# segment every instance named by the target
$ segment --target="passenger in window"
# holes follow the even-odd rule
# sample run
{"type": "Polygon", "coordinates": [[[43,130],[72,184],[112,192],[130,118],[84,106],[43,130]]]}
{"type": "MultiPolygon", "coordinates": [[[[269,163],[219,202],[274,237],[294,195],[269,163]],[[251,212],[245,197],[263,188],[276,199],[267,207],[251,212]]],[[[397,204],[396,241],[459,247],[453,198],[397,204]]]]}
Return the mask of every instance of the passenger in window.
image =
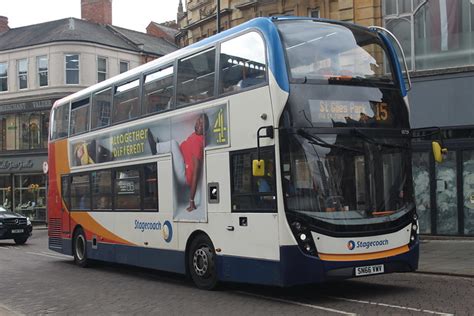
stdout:
{"type": "Polygon", "coordinates": [[[172,152],[173,166],[175,176],[179,184],[188,186],[190,190],[189,205],[186,209],[189,213],[197,208],[195,200],[196,193],[199,188],[199,178],[201,173],[203,161],[203,154],[205,143],[205,135],[209,127],[209,119],[206,113],[201,113],[195,121],[194,131],[189,137],[180,144],[176,140],[172,140],[164,142],[159,142],[159,139],[155,139],[150,130],[148,130],[148,140],[153,154],[163,154],[172,152]]]}

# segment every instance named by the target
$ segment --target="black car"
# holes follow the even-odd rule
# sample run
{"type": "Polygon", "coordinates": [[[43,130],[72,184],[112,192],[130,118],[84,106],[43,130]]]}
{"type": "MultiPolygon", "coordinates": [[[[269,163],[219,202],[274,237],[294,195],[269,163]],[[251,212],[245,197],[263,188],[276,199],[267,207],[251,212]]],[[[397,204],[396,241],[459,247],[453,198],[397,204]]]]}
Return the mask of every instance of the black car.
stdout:
{"type": "Polygon", "coordinates": [[[20,245],[26,243],[27,239],[32,235],[32,224],[28,218],[19,214],[8,211],[2,207],[0,207],[0,240],[9,239],[14,239],[15,243],[20,245]]]}

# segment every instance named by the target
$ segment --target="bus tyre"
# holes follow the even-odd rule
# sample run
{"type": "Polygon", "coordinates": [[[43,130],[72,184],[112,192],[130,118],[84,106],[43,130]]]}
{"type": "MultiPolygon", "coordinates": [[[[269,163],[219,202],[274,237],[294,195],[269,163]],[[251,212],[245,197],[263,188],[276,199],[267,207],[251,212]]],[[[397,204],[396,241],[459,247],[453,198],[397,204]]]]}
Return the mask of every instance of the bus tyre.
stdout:
{"type": "Polygon", "coordinates": [[[205,235],[198,235],[192,242],[189,249],[188,258],[188,265],[191,278],[198,288],[208,290],[214,289],[218,283],[215,249],[210,239],[205,235]]]}
{"type": "Polygon", "coordinates": [[[25,244],[28,238],[29,237],[22,237],[18,238],[15,238],[14,241],[17,245],[21,245],[25,244]]]}
{"type": "Polygon", "coordinates": [[[73,250],[74,260],[75,264],[79,266],[84,268],[88,266],[89,264],[89,260],[87,257],[87,241],[84,232],[80,227],[79,229],[77,229],[74,235],[73,242],[73,250]]]}

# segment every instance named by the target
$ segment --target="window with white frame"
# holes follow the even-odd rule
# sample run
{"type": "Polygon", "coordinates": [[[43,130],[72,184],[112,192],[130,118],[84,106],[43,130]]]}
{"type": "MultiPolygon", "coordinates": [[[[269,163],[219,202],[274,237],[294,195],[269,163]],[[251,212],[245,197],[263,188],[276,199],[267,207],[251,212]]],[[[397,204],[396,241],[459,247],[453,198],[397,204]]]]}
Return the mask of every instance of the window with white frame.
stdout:
{"type": "Polygon", "coordinates": [[[474,65],[474,1],[454,0],[383,0],[384,26],[395,35],[402,45],[407,61],[408,67],[412,70],[425,70],[467,66],[474,65]]]}
{"type": "Polygon", "coordinates": [[[0,92],[4,91],[8,91],[8,63],[6,62],[0,62],[0,92]]]}
{"type": "Polygon", "coordinates": [[[65,62],[66,80],[66,84],[79,84],[79,55],[77,54],[66,54],[65,57],[65,62]]]}
{"type": "Polygon", "coordinates": [[[127,61],[120,61],[120,73],[123,73],[129,70],[129,62],[127,61]]]}
{"type": "Polygon", "coordinates": [[[28,61],[26,58],[24,59],[17,60],[18,81],[18,88],[20,89],[24,89],[28,88],[28,61]]]}
{"type": "Polygon", "coordinates": [[[48,57],[46,56],[38,56],[36,60],[37,60],[38,83],[40,87],[47,86],[48,86],[48,57]]]}
{"type": "Polygon", "coordinates": [[[98,83],[107,79],[107,58],[103,57],[98,57],[97,62],[97,76],[98,83]]]}

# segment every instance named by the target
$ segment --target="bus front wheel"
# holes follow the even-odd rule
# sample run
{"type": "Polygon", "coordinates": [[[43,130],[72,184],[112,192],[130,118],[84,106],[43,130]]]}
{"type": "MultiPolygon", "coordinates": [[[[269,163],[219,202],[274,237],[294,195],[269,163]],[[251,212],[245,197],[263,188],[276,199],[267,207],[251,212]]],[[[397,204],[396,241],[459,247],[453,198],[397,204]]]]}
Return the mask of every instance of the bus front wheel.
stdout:
{"type": "Polygon", "coordinates": [[[210,290],[214,289],[218,283],[215,249],[210,239],[205,235],[199,235],[193,240],[189,249],[188,258],[188,266],[191,277],[196,286],[201,289],[210,290]]]}
{"type": "Polygon", "coordinates": [[[73,250],[74,260],[75,264],[81,267],[87,267],[89,263],[89,261],[87,257],[87,242],[84,231],[83,232],[82,228],[78,228],[75,233],[74,235],[73,242],[73,250]]]}

